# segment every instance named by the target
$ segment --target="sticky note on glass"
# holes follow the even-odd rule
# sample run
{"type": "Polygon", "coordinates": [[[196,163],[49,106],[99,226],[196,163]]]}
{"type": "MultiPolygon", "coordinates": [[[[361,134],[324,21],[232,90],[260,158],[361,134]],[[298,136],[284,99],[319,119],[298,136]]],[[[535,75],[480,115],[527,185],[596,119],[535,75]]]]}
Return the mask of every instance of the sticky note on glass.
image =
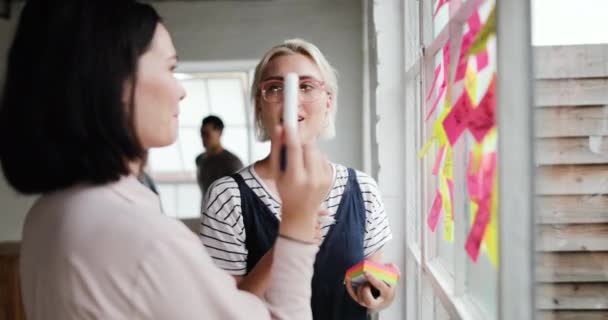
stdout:
{"type": "Polygon", "coordinates": [[[346,273],[346,277],[350,278],[353,287],[357,287],[364,284],[368,282],[363,272],[368,272],[377,279],[381,280],[391,286],[396,285],[399,277],[399,271],[389,266],[378,263],[369,260],[365,260],[348,269],[346,273]]]}

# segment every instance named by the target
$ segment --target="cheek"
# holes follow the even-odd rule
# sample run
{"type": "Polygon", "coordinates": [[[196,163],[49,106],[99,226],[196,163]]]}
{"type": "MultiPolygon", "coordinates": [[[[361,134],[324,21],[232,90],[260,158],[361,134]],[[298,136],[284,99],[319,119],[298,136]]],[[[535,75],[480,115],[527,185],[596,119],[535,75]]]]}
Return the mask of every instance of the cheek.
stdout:
{"type": "Polygon", "coordinates": [[[280,109],[278,105],[273,105],[267,104],[269,105],[262,105],[259,111],[259,113],[263,123],[268,124],[274,124],[274,123],[279,121],[280,115],[280,109]]]}
{"type": "Polygon", "coordinates": [[[135,94],[135,128],[144,148],[156,147],[170,144],[175,138],[175,130],[177,125],[177,121],[174,116],[175,110],[173,100],[174,93],[173,84],[163,79],[157,78],[147,78],[138,82],[135,94]]]}

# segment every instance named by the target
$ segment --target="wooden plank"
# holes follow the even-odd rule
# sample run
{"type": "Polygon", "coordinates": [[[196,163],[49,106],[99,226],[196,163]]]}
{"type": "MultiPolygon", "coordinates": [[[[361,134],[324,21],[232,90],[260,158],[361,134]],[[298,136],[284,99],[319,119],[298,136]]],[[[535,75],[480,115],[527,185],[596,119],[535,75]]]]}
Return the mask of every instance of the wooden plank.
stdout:
{"type": "Polygon", "coordinates": [[[604,195],[590,196],[540,196],[536,198],[536,204],[537,222],[543,224],[564,224],[597,223],[608,223],[608,196],[604,195]]]}
{"type": "Polygon", "coordinates": [[[608,104],[608,78],[597,78],[595,79],[569,79],[539,80],[535,81],[534,104],[538,107],[573,106],[584,105],[603,105],[608,104]]]}
{"type": "Polygon", "coordinates": [[[540,46],[534,47],[534,53],[535,59],[534,63],[535,69],[535,78],[540,79],[573,78],[584,78],[603,77],[608,76],[608,45],[600,44],[598,45],[555,46],[540,46]]]}
{"type": "Polygon", "coordinates": [[[25,315],[22,303],[19,276],[19,256],[16,254],[4,254],[0,256],[0,307],[0,319],[20,320],[25,319],[25,315]]]}
{"type": "MultiPolygon", "coordinates": [[[[583,138],[548,138],[538,139],[536,142],[536,162],[541,165],[556,164],[589,164],[608,163],[608,153],[595,153],[591,151],[589,138],[585,137],[583,138]]],[[[608,136],[603,137],[603,138],[608,145],[608,136]]]]}
{"type": "Polygon", "coordinates": [[[8,242],[0,242],[0,256],[7,255],[11,256],[13,255],[17,255],[19,254],[20,246],[20,242],[10,241],[6,241],[8,242]]]}
{"type": "Polygon", "coordinates": [[[587,283],[583,284],[555,284],[549,285],[540,283],[537,287],[537,307],[542,310],[550,309],[563,310],[579,310],[583,309],[588,310],[603,310],[608,309],[608,283],[587,283]]]}
{"type": "Polygon", "coordinates": [[[537,169],[536,189],[537,195],[595,195],[608,194],[608,165],[562,165],[558,166],[542,166],[537,169]]]}
{"type": "MultiPolygon", "coordinates": [[[[548,108],[537,109],[535,114],[536,128],[536,136],[540,138],[573,137],[586,137],[594,135],[608,136],[608,106],[582,106],[580,107],[570,107],[548,108]]],[[[606,92],[608,93],[608,87],[606,92]]]]}
{"type": "Polygon", "coordinates": [[[566,282],[608,282],[608,252],[570,252],[568,253],[538,253],[536,256],[536,281],[541,282],[563,283],[566,282]]]}
{"type": "Polygon", "coordinates": [[[570,225],[566,224],[558,225],[538,225],[537,232],[538,237],[537,246],[538,251],[608,251],[608,223],[606,224],[584,224],[570,225]]]}
{"type": "Polygon", "coordinates": [[[538,312],[537,317],[538,320],[600,320],[608,320],[608,310],[594,311],[587,310],[577,311],[564,311],[559,310],[555,311],[542,311],[538,312]]]}

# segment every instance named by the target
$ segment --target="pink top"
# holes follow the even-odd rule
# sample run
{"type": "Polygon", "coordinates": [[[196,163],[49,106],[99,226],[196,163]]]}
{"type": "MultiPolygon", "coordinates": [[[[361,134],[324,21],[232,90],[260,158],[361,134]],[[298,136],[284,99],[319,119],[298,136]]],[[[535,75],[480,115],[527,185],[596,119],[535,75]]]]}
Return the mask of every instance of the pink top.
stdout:
{"type": "Polygon", "coordinates": [[[181,222],[161,215],[158,197],[137,181],[136,177],[128,176],[115,183],[102,186],[80,186],[42,196],[29,212],[24,227],[21,254],[21,274],[22,292],[27,318],[31,320],[44,319],[312,319],[310,305],[312,266],[318,248],[314,245],[307,245],[279,238],[275,246],[271,284],[264,302],[251,294],[238,290],[233,278],[215,266],[196,236],[181,222]]]}

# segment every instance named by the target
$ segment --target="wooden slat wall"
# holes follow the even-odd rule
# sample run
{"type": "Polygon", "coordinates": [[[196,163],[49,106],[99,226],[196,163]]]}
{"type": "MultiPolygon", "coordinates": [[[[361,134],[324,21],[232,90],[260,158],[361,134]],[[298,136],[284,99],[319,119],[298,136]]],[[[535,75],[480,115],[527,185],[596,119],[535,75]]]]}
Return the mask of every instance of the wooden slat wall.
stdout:
{"type": "Polygon", "coordinates": [[[19,280],[19,244],[12,242],[4,242],[0,244],[0,320],[21,320],[25,319],[24,311],[22,305],[19,280]]]}
{"type": "Polygon", "coordinates": [[[586,45],[582,46],[548,47],[535,47],[535,70],[537,78],[535,92],[536,111],[535,115],[536,137],[535,158],[537,162],[536,188],[537,238],[537,303],[539,319],[569,320],[574,319],[608,320],[608,45],[586,45]]]}

